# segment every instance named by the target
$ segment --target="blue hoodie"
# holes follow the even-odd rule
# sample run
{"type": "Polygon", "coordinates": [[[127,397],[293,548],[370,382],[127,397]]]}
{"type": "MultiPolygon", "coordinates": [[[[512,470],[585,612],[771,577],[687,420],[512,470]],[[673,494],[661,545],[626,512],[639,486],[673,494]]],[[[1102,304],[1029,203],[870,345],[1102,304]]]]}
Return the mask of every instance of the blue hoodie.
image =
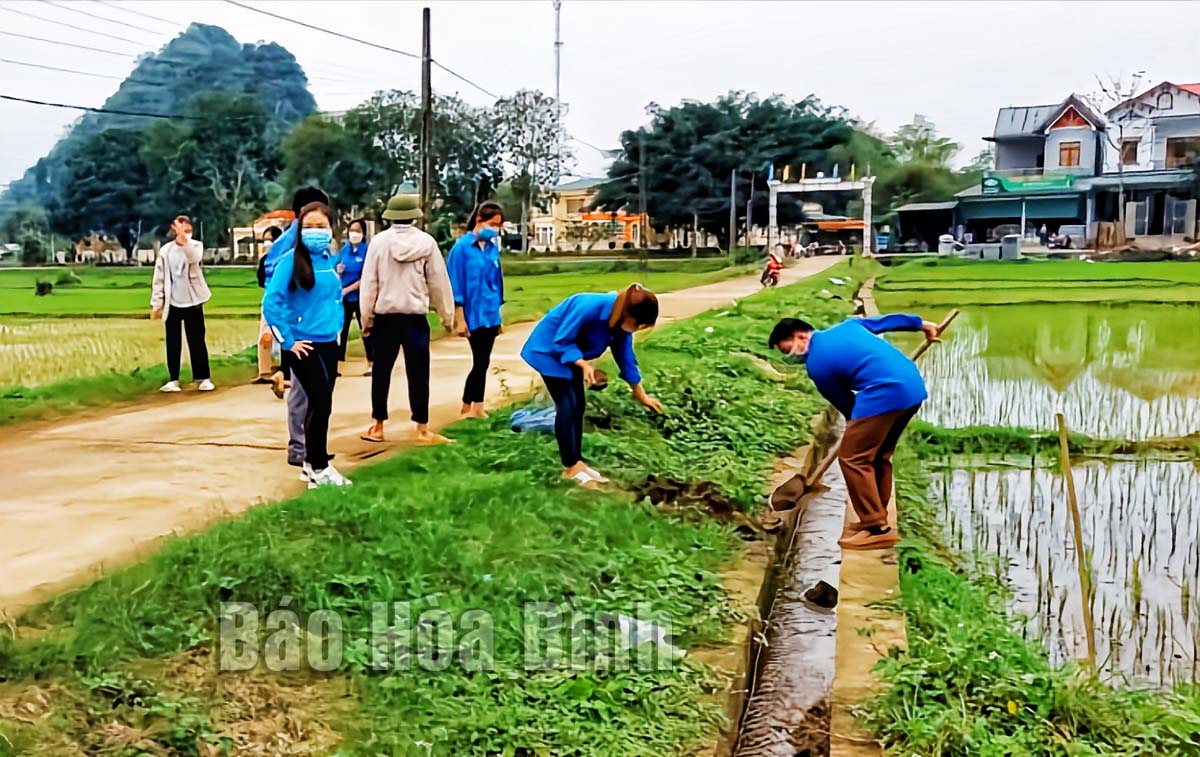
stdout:
{"type": "Polygon", "coordinates": [[[339,341],[344,316],[341,293],[342,284],[335,268],[335,256],[328,251],[313,255],[314,285],[310,291],[292,285],[295,257],[294,251],[284,254],[277,262],[268,280],[263,303],[263,315],[275,338],[284,350],[289,350],[299,340],[323,343],[339,341]]]}
{"type": "MultiPolygon", "coordinates": [[[[355,245],[346,240],[341,248],[335,260],[335,265],[340,264],[344,267],[341,276],[341,280],[343,288],[351,285],[361,280],[368,245],[365,241],[355,245]]],[[[359,299],[359,290],[354,290],[344,295],[345,301],[356,303],[359,299]]]]}
{"type": "Polygon", "coordinates": [[[617,292],[603,293],[579,293],[569,297],[556,306],[539,321],[523,347],[521,355],[525,362],[545,377],[570,378],[572,374],[572,364],[581,359],[592,360],[603,354],[610,346],[622,378],[631,385],[640,384],[641,378],[633,348],[633,335],[618,327],[609,327],[609,321],[618,296],[617,292]]]}
{"type": "Polygon", "coordinates": [[[848,419],[855,419],[908,409],[924,401],[928,396],[924,381],[915,364],[899,350],[877,334],[892,331],[920,331],[923,321],[919,316],[907,314],[890,314],[874,318],[849,319],[830,328],[813,332],[807,355],[806,369],[819,392],[848,419]]]}
{"type": "Polygon", "coordinates": [[[275,268],[282,257],[293,250],[298,238],[298,223],[295,219],[279,238],[273,242],[263,262],[263,268],[266,282],[270,281],[275,268]]]}
{"type": "Polygon", "coordinates": [[[449,254],[447,261],[448,273],[453,292],[455,305],[463,308],[467,329],[494,327],[501,325],[501,307],[504,298],[499,246],[495,240],[488,240],[481,249],[474,233],[469,232],[458,239],[449,254]]]}

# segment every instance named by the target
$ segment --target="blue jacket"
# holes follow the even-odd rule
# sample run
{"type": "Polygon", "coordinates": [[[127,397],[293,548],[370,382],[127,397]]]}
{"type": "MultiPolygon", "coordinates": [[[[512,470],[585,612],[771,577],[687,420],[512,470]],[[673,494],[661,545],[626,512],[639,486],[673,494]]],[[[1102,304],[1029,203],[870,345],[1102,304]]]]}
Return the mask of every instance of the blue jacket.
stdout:
{"type": "Polygon", "coordinates": [[[447,267],[456,306],[463,307],[467,329],[501,326],[501,307],[504,297],[499,247],[495,240],[490,240],[480,249],[475,233],[469,232],[458,239],[447,257],[447,267]]]}
{"type": "Polygon", "coordinates": [[[291,286],[295,257],[294,252],[285,253],[278,261],[268,281],[263,303],[263,316],[282,349],[289,351],[298,339],[318,343],[335,342],[339,340],[344,318],[341,293],[342,283],[335,269],[335,257],[327,251],[313,256],[314,284],[311,290],[291,286]]]}
{"type": "MultiPolygon", "coordinates": [[[[339,263],[344,267],[340,277],[343,289],[361,280],[368,245],[367,241],[361,242],[357,245],[353,245],[347,240],[341,248],[334,262],[336,267],[339,263]]],[[[359,298],[359,290],[355,290],[344,295],[344,299],[349,302],[357,302],[359,298]]]]}
{"type": "Polygon", "coordinates": [[[813,333],[808,351],[806,363],[807,371],[819,392],[847,418],[857,419],[910,408],[924,401],[928,397],[924,381],[915,364],[899,350],[876,334],[892,331],[919,331],[923,320],[914,314],[890,314],[874,318],[850,319],[830,328],[813,333]]]}
{"type": "Polygon", "coordinates": [[[594,360],[610,347],[623,379],[631,385],[640,384],[641,378],[633,348],[633,336],[619,327],[610,327],[608,322],[618,296],[616,292],[603,293],[579,293],[569,297],[556,306],[539,321],[523,347],[521,354],[526,363],[544,376],[571,378],[571,365],[580,359],[594,360]]]}
{"type": "Polygon", "coordinates": [[[275,268],[282,257],[293,250],[298,240],[298,222],[294,220],[284,232],[271,246],[263,261],[263,268],[266,282],[270,281],[275,268]]]}

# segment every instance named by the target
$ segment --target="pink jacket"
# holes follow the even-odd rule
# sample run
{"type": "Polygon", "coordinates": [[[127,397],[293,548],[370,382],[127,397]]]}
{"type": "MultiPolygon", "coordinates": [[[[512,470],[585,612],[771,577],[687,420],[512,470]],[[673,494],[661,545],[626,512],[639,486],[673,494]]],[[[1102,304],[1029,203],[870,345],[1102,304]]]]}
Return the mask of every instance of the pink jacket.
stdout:
{"type": "MultiPolygon", "coordinates": [[[[163,318],[167,317],[170,307],[170,295],[172,286],[171,273],[167,260],[167,254],[178,246],[172,241],[162,246],[156,259],[152,283],[151,308],[156,311],[160,310],[163,318]]],[[[188,281],[194,299],[201,304],[211,299],[211,292],[205,280],[201,266],[204,245],[199,240],[191,240],[185,251],[188,281]]]]}

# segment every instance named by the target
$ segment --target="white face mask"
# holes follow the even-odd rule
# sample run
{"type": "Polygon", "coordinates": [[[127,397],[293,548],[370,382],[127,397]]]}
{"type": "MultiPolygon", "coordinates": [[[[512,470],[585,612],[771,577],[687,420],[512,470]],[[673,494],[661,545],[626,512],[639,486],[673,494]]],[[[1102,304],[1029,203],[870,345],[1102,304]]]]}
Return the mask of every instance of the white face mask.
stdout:
{"type": "Polygon", "coordinates": [[[350,242],[355,245],[359,244],[363,240],[363,235],[361,232],[353,231],[348,234],[350,242]]]}

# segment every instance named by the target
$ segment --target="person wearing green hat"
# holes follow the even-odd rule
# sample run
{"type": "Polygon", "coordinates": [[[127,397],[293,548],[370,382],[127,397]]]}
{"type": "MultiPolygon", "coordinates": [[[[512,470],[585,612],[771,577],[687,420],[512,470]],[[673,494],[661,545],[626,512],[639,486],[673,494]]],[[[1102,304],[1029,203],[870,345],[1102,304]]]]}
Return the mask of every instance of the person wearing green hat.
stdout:
{"type": "Polygon", "coordinates": [[[382,218],[392,224],[372,239],[368,247],[359,290],[363,337],[371,339],[374,356],[372,379],[372,425],[360,437],[369,442],[384,442],[384,424],[388,417],[388,399],[392,369],[399,354],[403,349],[410,407],[418,444],[445,443],[451,441],[429,429],[430,330],[427,315],[430,305],[436,311],[444,328],[450,331],[454,321],[454,301],[445,261],[434,238],[413,224],[423,216],[416,194],[398,194],[390,199],[382,218]]]}

